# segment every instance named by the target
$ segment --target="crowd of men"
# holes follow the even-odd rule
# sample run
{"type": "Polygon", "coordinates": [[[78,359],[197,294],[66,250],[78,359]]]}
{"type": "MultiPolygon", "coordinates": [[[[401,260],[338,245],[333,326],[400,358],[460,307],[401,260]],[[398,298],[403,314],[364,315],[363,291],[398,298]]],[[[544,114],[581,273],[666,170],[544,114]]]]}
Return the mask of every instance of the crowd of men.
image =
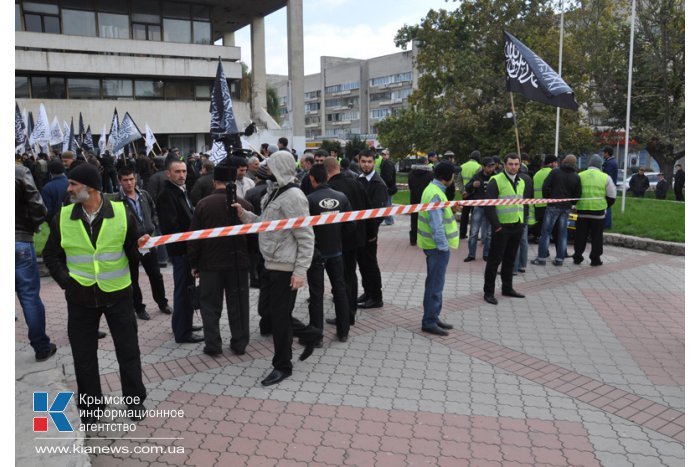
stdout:
{"type": "MultiPolygon", "coordinates": [[[[387,149],[378,154],[368,149],[340,160],[336,151],[310,150],[298,157],[283,137],[275,144],[265,144],[255,153],[239,151],[215,165],[204,155],[181,156],[179,148],[164,149],[156,158],[142,153],[114,158],[108,153],[79,155],[70,151],[32,159],[16,158],[16,288],[29,329],[29,338],[38,362],[50,358],[57,350],[45,332],[44,308],[39,295],[39,276],[32,236],[45,219],[51,229],[42,257],[53,278],[64,291],[68,310],[68,330],[79,393],[93,397],[84,422],[95,421],[90,412],[100,408],[101,391],[97,353],[100,320],[103,313],[114,341],[124,396],[133,396],[133,420],[141,419],[146,391],[142,379],[136,320],[150,320],[139,284],[140,267],[147,273],[153,298],[160,312],[171,315],[172,334],[177,344],[204,343],[203,352],[215,359],[224,352],[219,323],[225,298],[231,341],[227,344],[234,354],[243,355],[250,340],[249,288],[259,288],[259,333],[274,340],[273,370],[260,382],[267,387],[292,375],[292,343],[295,336],[304,348],[299,359],[304,360],[323,344],[324,322],[335,326],[337,341],[346,342],[359,310],[383,308],[382,278],[377,256],[380,225],[394,223],[390,217],[245,235],[173,243],[143,251],[138,247],[151,236],[255,222],[390,206],[397,191],[396,168],[387,149]],[[293,317],[297,291],[309,283],[308,324],[293,317]],[[331,285],[335,316],[324,317],[324,271],[331,285]],[[173,296],[169,302],[160,268],[172,264],[173,296]],[[202,326],[196,326],[192,319],[196,308],[201,310],[202,326]],[[359,268],[363,291],[360,295],[357,272],[359,268]]],[[[444,282],[451,249],[458,249],[460,239],[468,239],[467,263],[476,260],[479,237],[483,245],[485,302],[496,305],[495,286],[500,267],[502,296],[525,297],[513,288],[512,276],[526,271],[528,237],[538,242],[538,255],[530,264],[546,265],[551,238],[556,243],[554,266],[562,266],[566,257],[567,224],[572,205],[578,212],[572,262],[581,264],[589,235],[591,239],[590,265],[601,266],[603,229],[616,195],[617,168],[610,148],[604,148],[603,155],[590,157],[587,170],[577,172],[575,156],[545,157],[539,170],[528,173],[528,156],[483,157],[475,150],[460,167],[453,152],[447,150],[441,162],[433,152],[412,167],[408,179],[412,204],[451,200],[460,192],[463,199],[490,199],[555,198],[562,202],[527,206],[507,205],[440,209],[411,215],[409,242],[424,251],[427,270],[422,331],[443,336],[453,327],[440,319],[444,282]],[[459,227],[455,214],[462,211],[459,227]]]]}

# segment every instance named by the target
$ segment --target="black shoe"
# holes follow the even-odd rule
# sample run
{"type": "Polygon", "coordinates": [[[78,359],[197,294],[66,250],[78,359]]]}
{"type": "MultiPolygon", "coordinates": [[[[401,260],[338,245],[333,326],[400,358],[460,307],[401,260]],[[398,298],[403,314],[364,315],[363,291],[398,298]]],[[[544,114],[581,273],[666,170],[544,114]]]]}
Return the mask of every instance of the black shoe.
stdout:
{"type": "Polygon", "coordinates": [[[159,309],[162,313],[167,314],[172,314],[173,310],[172,309],[169,305],[165,304],[167,305],[159,307],[159,309]]]}
{"type": "Polygon", "coordinates": [[[604,263],[600,260],[595,261],[591,260],[591,266],[600,266],[604,263]]]}
{"type": "Polygon", "coordinates": [[[485,293],[484,298],[484,300],[489,303],[497,306],[498,302],[494,295],[486,295],[485,293]]]}
{"type": "MultiPolygon", "coordinates": [[[[319,343],[316,343],[312,344],[306,344],[304,349],[299,358],[300,362],[305,360],[312,355],[315,349],[319,343]]],[[[322,346],[322,342],[320,342],[321,344],[322,346]]]]}
{"type": "Polygon", "coordinates": [[[270,329],[264,328],[260,328],[260,335],[264,337],[272,335],[272,330],[270,329]]]}
{"type": "Polygon", "coordinates": [[[42,362],[47,360],[56,353],[57,349],[56,345],[52,343],[50,343],[50,347],[48,351],[44,352],[39,352],[35,353],[35,358],[37,362],[42,362]]]}
{"type": "Polygon", "coordinates": [[[260,284],[259,280],[253,281],[252,279],[249,286],[251,288],[258,289],[260,288],[260,284]]]}
{"type": "Polygon", "coordinates": [[[337,319],[335,318],[328,318],[324,321],[328,324],[332,325],[336,325],[337,323],[337,319]]]}
{"type": "Polygon", "coordinates": [[[264,386],[268,386],[279,383],[291,375],[291,372],[285,372],[275,369],[266,377],[266,378],[262,380],[261,384],[264,386]]]}
{"type": "Polygon", "coordinates": [[[417,242],[413,241],[410,241],[410,245],[412,246],[416,246],[417,242]]]}
{"type": "Polygon", "coordinates": [[[423,327],[421,328],[423,332],[425,332],[436,335],[444,336],[448,336],[450,334],[449,333],[437,325],[430,327],[423,327]]]}
{"type": "Polygon", "coordinates": [[[368,299],[366,293],[364,293],[358,297],[356,302],[359,304],[359,303],[364,302],[368,299]]]}
{"type": "Polygon", "coordinates": [[[218,356],[222,354],[222,351],[220,350],[210,349],[206,347],[203,350],[204,354],[214,357],[218,356]]]}
{"type": "Polygon", "coordinates": [[[579,257],[573,256],[573,264],[576,265],[580,265],[583,261],[583,257],[579,257]]]}
{"type": "Polygon", "coordinates": [[[348,339],[348,335],[346,335],[342,336],[338,335],[338,341],[343,342],[347,342],[348,339]]]}
{"type": "Polygon", "coordinates": [[[502,295],[510,297],[519,298],[525,298],[525,295],[522,294],[518,292],[513,289],[506,291],[502,291],[502,295]]]}
{"type": "Polygon", "coordinates": [[[198,343],[204,341],[204,337],[201,335],[192,333],[184,339],[180,341],[176,341],[176,342],[181,343],[198,343]]]}
{"type": "Polygon", "coordinates": [[[159,267],[162,268],[167,268],[168,264],[167,262],[163,263],[159,263],[159,267]]]}
{"type": "Polygon", "coordinates": [[[462,261],[466,262],[470,262],[476,260],[474,259],[476,258],[469,256],[467,257],[462,261]]]}
{"type": "Polygon", "coordinates": [[[518,272],[521,273],[525,273],[526,271],[526,269],[524,268],[518,268],[518,272]]]}
{"type": "Polygon", "coordinates": [[[438,319],[437,322],[437,326],[441,328],[446,330],[450,330],[454,328],[454,326],[450,324],[443,322],[442,321],[438,319]]]}
{"type": "Polygon", "coordinates": [[[201,331],[203,328],[204,327],[200,325],[198,326],[192,326],[191,329],[192,332],[201,331]]]}
{"type": "Polygon", "coordinates": [[[361,303],[358,303],[358,308],[366,309],[375,308],[382,308],[383,306],[383,301],[370,298],[366,301],[361,303]]]}
{"type": "Polygon", "coordinates": [[[242,349],[234,347],[233,345],[229,345],[230,349],[234,352],[235,355],[240,355],[238,356],[245,354],[245,348],[242,349]]]}
{"type": "Polygon", "coordinates": [[[98,339],[102,339],[106,337],[107,334],[105,332],[99,331],[97,333],[97,337],[98,339]]]}
{"type": "Polygon", "coordinates": [[[136,311],[136,314],[139,319],[144,320],[150,320],[151,318],[147,311],[145,310],[139,310],[141,311],[136,311]]]}
{"type": "Polygon", "coordinates": [[[131,405],[127,406],[128,410],[132,411],[132,416],[129,418],[133,421],[139,421],[145,418],[146,414],[146,407],[142,404],[131,405]]]}

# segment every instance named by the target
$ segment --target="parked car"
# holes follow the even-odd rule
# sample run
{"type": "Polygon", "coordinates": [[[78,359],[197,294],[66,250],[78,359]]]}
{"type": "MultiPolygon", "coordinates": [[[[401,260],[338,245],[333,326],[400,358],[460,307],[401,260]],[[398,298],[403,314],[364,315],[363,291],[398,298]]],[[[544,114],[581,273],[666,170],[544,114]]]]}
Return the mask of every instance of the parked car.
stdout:
{"type": "MultiPolygon", "coordinates": [[[[654,191],[657,185],[659,172],[645,172],[645,174],[649,180],[649,191],[654,191]]],[[[625,181],[625,189],[629,191],[629,184],[631,177],[630,175],[625,181]]],[[[618,190],[622,191],[622,183],[621,178],[617,184],[618,190]]]]}

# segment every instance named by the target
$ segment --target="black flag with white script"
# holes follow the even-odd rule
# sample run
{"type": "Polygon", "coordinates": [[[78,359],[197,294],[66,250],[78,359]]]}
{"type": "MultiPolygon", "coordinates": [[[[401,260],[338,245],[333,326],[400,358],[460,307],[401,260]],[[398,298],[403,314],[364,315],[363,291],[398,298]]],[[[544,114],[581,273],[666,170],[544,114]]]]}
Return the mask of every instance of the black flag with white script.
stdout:
{"type": "Polygon", "coordinates": [[[210,107],[211,121],[210,131],[213,139],[220,139],[230,135],[236,135],[239,131],[235,121],[229,87],[225,76],[221,59],[219,59],[214,86],[212,91],[210,107]]]}
{"type": "Polygon", "coordinates": [[[504,50],[506,70],[506,90],[522,94],[528,99],[533,100],[557,107],[578,110],[578,105],[575,101],[573,91],[563,79],[548,64],[521,42],[509,33],[504,31],[505,46],[504,50]]]}

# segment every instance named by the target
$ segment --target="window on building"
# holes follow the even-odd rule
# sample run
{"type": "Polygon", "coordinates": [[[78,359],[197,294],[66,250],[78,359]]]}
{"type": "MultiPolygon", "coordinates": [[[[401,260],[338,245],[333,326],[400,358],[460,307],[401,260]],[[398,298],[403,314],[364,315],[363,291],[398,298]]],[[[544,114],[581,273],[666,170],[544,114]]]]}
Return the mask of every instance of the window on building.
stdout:
{"type": "Polygon", "coordinates": [[[195,87],[195,99],[197,100],[210,99],[211,97],[211,92],[210,85],[208,84],[196,84],[195,87]]]}
{"type": "Polygon", "coordinates": [[[63,31],[66,35],[89,36],[96,36],[96,23],[94,11],[69,10],[64,8],[62,11],[63,25],[63,31]]]}
{"type": "Polygon", "coordinates": [[[193,100],[193,91],[190,82],[184,81],[186,82],[166,82],[165,85],[164,95],[166,99],[173,100],[193,100]]]}
{"type": "Polygon", "coordinates": [[[49,98],[49,93],[48,78],[44,76],[34,76],[30,78],[31,84],[31,92],[32,98],[49,98]]]}
{"type": "Polygon", "coordinates": [[[154,24],[132,23],[132,29],[133,39],[139,40],[161,41],[161,26],[154,24]]]}
{"type": "Polygon", "coordinates": [[[25,76],[15,76],[15,98],[30,98],[29,87],[29,78],[25,76]]]}
{"type": "Polygon", "coordinates": [[[147,23],[160,23],[161,8],[159,0],[140,0],[138,1],[132,2],[132,20],[147,23]]]}
{"type": "Polygon", "coordinates": [[[123,15],[111,13],[106,13],[98,12],[99,37],[112,38],[129,39],[129,20],[127,15],[123,15]]]}
{"type": "Polygon", "coordinates": [[[19,4],[15,4],[15,31],[22,31],[22,23],[21,8],[19,4]]]}
{"type": "Polygon", "coordinates": [[[109,79],[105,79],[103,82],[103,94],[105,98],[133,97],[133,84],[132,80],[109,79]]]}
{"type": "Polygon", "coordinates": [[[208,22],[196,21],[192,22],[193,27],[194,44],[211,44],[211,24],[208,22]]]}
{"type": "Polygon", "coordinates": [[[387,91],[388,92],[382,92],[378,93],[370,94],[370,101],[374,102],[378,101],[382,101],[391,99],[391,92],[387,91]]]}
{"type": "MultiPolygon", "coordinates": [[[[94,0],[95,4],[94,6],[98,11],[103,12],[129,14],[129,2],[124,1],[118,2],[113,1],[115,0],[94,0]]],[[[131,2],[134,3],[141,3],[139,2],[131,2]]]]}
{"type": "MultiPolygon", "coordinates": [[[[31,32],[42,32],[60,34],[59,10],[57,5],[31,2],[26,2],[21,5],[24,11],[25,30],[31,32]]],[[[16,26],[17,30],[21,30],[21,16],[18,3],[16,5],[16,26]]]]}
{"type": "Polygon", "coordinates": [[[49,77],[49,98],[56,99],[66,99],[66,89],[65,78],[61,77],[49,77]]]}
{"type": "Polygon", "coordinates": [[[136,98],[163,98],[163,94],[164,84],[162,81],[140,80],[135,80],[134,85],[134,94],[136,98]]]}
{"type": "Polygon", "coordinates": [[[25,30],[29,32],[43,32],[42,16],[35,14],[30,14],[26,13],[25,16],[25,30]]]}
{"type": "Polygon", "coordinates": [[[55,1],[52,2],[49,0],[41,3],[33,2],[23,2],[22,7],[25,13],[28,12],[44,14],[57,15],[59,14],[59,9],[55,1]]]}
{"type": "Polygon", "coordinates": [[[164,41],[168,42],[185,43],[192,43],[192,36],[191,23],[189,20],[169,19],[163,19],[163,23],[164,41]]]}
{"type": "Polygon", "coordinates": [[[67,81],[68,97],[71,99],[100,99],[100,83],[99,79],[72,78],[68,78],[67,81]]]}
{"type": "Polygon", "coordinates": [[[304,99],[309,99],[307,100],[313,99],[320,98],[321,92],[320,90],[315,90],[317,91],[305,92],[304,95],[304,99]]]}
{"type": "Polygon", "coordinates": [[[317,103],[311,103],[305,104],[305,108],[304,111],[307,112],[319,111],[320,109],[320,103],[316,102],[317,103]]]}
{"type": "Polygon", "coordinates": [[[186,19],[190,19],[190,5],[187,3],[172,2],[168,1],[163,3],[163,10],[167,15],[168,17],[186,19]]]}

